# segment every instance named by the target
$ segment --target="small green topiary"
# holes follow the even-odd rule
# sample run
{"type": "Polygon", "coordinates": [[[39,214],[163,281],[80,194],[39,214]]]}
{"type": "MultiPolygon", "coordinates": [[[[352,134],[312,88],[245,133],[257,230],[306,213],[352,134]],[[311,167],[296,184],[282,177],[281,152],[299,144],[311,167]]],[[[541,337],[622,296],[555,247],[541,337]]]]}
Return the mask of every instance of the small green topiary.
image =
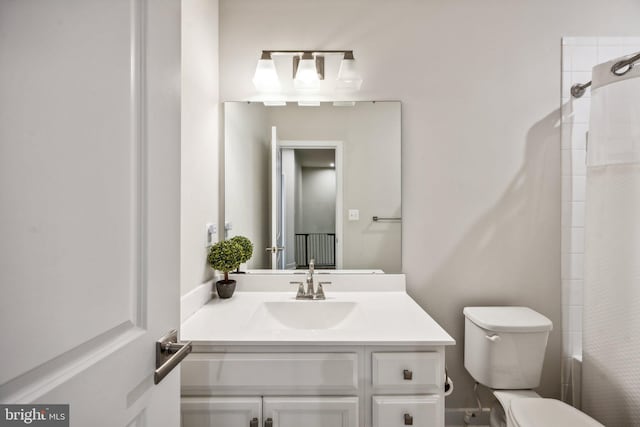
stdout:
{"type": "Polygon", "coordinates": [[[238,242],[231,240],[224,240],[226,241],[221,241],[211,246],[208,255],[207,260],[210,266],[214,269],[224,273],[225,281],[229,281],[228,272],[238,268],[244,255],[243,247],[238,242]]]}
{"type": "Polygon", "coordinates": [[[253,253],[253,249],[254,247],[251,241],[247,237],[241,236],[235,236],[229,240],[236,242],[241,245],[243,251],[243,255],[241,263],[246,263],[251,257],[253,253]]]}

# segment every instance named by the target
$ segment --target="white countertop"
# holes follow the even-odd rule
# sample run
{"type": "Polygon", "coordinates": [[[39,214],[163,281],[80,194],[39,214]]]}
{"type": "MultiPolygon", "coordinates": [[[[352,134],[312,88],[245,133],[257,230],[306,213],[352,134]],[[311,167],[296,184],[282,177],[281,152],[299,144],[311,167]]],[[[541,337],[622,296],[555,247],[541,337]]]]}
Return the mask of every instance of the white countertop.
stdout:
{"type": "MultiPolygon", "coordinates": [[[[455,345],[455,340],[442,329],[405,291],[347,291],[333,292],[325,286],[327,299],[323,301],[295,301],[295,291],[236,291],[232,298],[226,300],[214,298],[183,322],[180,335],[181,340],[203,345],[406,345],[455,345]],[[348,319],[332,327],[321,329],[299,329],[283,327],[274,327],[272,323],[266,323],[258,316],[265,303],[297,304],[295,308],[311,316],[325,308],[319,305],[340,303],[357,307],[349,312],[348,319]]],[[[244,289],[253,289],[250,285],[244,289]]]]}

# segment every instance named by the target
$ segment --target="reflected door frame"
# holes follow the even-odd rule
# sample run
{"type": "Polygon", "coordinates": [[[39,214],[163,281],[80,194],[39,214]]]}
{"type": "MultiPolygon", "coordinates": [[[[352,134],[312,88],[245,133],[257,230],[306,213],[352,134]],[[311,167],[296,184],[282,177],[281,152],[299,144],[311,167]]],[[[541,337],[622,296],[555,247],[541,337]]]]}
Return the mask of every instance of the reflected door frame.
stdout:
{"type": "Polygon", "coordinates": [[[336,255],[336,269],[343,269],[343,173],[344,165],[343,142],[336,140],[278,140],[277,147],[279,151],[284,148],[289,149],[333,149],[335,153],[336,189],[335,229],[336,255]]]}

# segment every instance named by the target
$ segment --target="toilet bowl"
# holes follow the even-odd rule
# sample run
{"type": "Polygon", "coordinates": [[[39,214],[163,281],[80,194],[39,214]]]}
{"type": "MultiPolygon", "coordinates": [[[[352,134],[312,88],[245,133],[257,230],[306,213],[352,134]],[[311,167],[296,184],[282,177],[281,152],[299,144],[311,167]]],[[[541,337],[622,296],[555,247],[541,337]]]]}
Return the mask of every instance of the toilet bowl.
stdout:
{"type": "Polygon", "coordinates": [[[477,382],[492,390],[497,401],[491,411],[490,420],[491,427],[604,427],[600,423],[576,409],[558,400],[543,398],[531,389],[539,386],[548,336],[552,328],[552,322],[544,316],[526,307],[466,307],[463,311],[465,318],[465,333],[464,364],[466,369],[477,382]]]}

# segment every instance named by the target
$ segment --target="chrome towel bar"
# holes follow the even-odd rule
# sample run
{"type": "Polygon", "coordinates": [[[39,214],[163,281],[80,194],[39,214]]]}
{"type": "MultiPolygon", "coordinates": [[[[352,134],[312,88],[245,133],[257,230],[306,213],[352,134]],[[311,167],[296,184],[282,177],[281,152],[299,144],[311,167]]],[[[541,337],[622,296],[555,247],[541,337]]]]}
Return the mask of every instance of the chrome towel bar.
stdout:
{"type": "Polygon", "coordinates": [[[398,222],[402,221],[402,217],[383,217],[373,216],[372,218],[373,222],[382,222],[387,221],[398,222]]]}

